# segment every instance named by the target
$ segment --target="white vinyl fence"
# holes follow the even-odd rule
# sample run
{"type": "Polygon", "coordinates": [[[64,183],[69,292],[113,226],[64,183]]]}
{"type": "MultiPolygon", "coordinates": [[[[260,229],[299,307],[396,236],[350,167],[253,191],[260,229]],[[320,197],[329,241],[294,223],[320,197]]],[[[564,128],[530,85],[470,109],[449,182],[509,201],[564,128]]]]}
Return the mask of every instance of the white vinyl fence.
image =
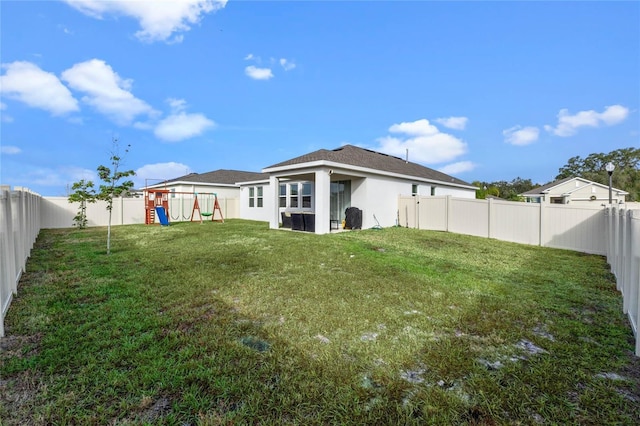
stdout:
{"type": "Polygon", "coordinates": [[[635,354],[640,356],[640,337],[638,333],[640,322],[640,209],[638,203],[631,203],[625,208],[594,206],[559,205],[512,202],[491,199],[483,200],[455,198],[450,196],[434,197],[400,196],[399,201],[399,225],[419,229],[446,231],[526,244],[565,249],[594,254],[605,255],[616,278],[616,284],[623,297],[623,312],[628,315],[636,340],[635,354]]]}
{"type": "Polygon", "coordinates": [[[608,238],[607,261],[611,266],[612,271],[616,277],[617,287],[623,297],[623,312],[628,315],[636,340],[635,354],[640,356],[640,339],[638,334],[640,319],[640,210],[619,209],[608,207],[605,212],[606,223],[608,238]]]}
{"type": "Polygon", "coordinates": [[[0,337],[4,337],[4,319],[14,295],[17,294],[18,283],[22,274],[25,270],[27,260],[34,243],[40,230],[40,210],[42,198],[38,195],[22,188],[16,188],[12,191],[6,186],[0,186],[0,337]]]}
{"type": "MultiPolygon", "coordinates": [[[[42,214],[42,229],[68,228],[73,226],[73,219],[78,211],[79,203],[69,203],[67,197],[43,197],[42,214]]],[[[144,197],[137,198],[115,198],[113,207],[112,225],[139,224],[145,224],[145,212],[144,197]]],[[[194,200],[189,198],[169,198],[169,222],[175,222],[190,221],[194,200]]],[[[86,213],[89,227],[98,226],[108,226],[108,213],[105,200],[94,203],[88,203],[86,213]]],[[[219,203],[225,219],[239,218],[239,200],[220,198],[219,203]]],[[[200,220],[197,212],[196,219],[200,220]]],[[[204,205],[201,212],[205,212],[204,205]]]]}
{"type": "Polygon", "coordinates": [[[603,206],[554,205],[539,203],[524,203],[491,199],[487,200],[470,199],[447,196],[399,196],[399,225],[412,228],[445,231],[497,239],[512,242],[573,250],[587,253],[605,255],[607,250],[603,206]]]}

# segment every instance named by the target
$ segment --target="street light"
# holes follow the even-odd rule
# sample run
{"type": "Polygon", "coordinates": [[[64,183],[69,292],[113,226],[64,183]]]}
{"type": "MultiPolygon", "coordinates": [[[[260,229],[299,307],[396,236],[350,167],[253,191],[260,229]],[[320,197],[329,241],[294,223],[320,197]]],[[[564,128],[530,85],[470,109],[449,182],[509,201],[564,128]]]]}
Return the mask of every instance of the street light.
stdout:
{"type": "Polygon", "coordinates": [[[612,174],[615,168],[615,166],[612,162],[608,162],[605,167],[606,172],[607,171],[609,178],[609,205],[612,205],[612,174]]]}

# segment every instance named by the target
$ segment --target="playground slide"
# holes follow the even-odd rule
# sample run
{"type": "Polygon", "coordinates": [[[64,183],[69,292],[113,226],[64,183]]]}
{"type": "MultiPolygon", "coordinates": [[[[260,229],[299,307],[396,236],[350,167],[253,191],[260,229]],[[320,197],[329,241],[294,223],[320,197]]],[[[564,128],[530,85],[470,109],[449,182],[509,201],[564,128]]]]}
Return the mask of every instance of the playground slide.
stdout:
{"type": "Polygon", "coordinates": [[[158,206],[155,208],[157,216],[162,226],[169,226],[169,222],[165,212],[164,208],[160,206],[158,206]]]}

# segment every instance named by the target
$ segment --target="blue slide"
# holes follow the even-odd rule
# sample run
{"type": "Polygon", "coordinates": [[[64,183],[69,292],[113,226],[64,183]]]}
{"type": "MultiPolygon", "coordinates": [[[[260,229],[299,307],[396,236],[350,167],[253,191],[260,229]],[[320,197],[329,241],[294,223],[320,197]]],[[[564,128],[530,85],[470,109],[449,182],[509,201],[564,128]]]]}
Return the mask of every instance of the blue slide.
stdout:
{"type": "Polygon", "coordinates": [[[164,208],[160,206],[158,206],[155,208],[157,216],[162,226],[169,226],[169,222],[165,212],[164,208]]]}

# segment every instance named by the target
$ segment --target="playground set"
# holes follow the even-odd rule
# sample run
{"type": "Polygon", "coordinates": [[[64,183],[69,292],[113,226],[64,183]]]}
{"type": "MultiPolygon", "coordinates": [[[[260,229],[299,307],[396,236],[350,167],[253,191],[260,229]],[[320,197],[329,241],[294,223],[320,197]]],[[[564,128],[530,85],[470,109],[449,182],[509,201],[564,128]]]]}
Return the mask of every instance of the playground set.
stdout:
{"type": "Polygon", "coordinates": [[[224,217],[216,193],[179,192],[171,191],[164,189],[144,189],[145,218],[145,224],[160,224],[167,227],[170,224],[169,219],[176,221],[180,221],[187,220],[194,221],[197,212],[200,223],[203,223],[203,217],[210,218],[211,221],[224,223],[224,217]],[[186,203],[191,209],[191,214],[187,216],[184,209],[186,203]],[[170,212],[174,211],[178,211],[176,215],[170,212]],[[202,207],[199,205],[202,200],[202,207]],[[177,207],[175,203],[179,203],[177,207]]]}

